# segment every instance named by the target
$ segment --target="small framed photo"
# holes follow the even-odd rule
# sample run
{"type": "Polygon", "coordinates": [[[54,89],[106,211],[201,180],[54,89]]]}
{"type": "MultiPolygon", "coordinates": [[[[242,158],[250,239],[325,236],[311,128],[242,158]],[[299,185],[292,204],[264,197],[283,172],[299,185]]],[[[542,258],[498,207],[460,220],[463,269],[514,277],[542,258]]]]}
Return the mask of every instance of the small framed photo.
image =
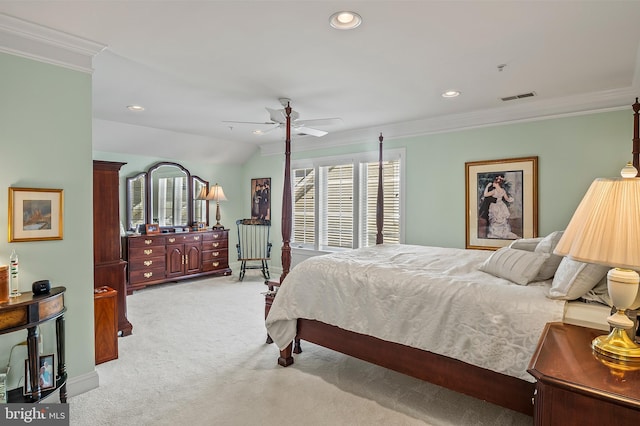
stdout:
{"type": "Polygon", "coordinates": [[[9,242],[18,242],[52,240],[63,240],[63,189],[55,189],[19,188],[9,187],[8,215],[9,219],[9,242]]]}
{"type": "Polygon", "coordinates": [[[206,222],[197,222],[196,225],[197,230],[200,231],[206,231],[206,222]]]}
{"type": "Polygon", "coordinates": [[[469,162],[465,163],[466,248],[494,250],[508,245],[515,239],[537,237],[538,230],[537,191],[537,157],[522,158],[469,162]]]}
{"type": "Polygon", "coordinates": [[[148,235],[159,234],[160,232],[160,228],[158,224],[146,224],[145,227],[145,233],[148,235]]]}
{"type": "MultiPolygon", "coordinates": [[[[55,388],[54,359],[54,354],[40,356],[40,365],[38,373],[38,380],[41,392],[42,391],[55,388]]],[[[25,380],[23,390],[24,395],[29,395],[31,392],[31,386],[29,366],[29,361],[25,359],[25,380]]]]}

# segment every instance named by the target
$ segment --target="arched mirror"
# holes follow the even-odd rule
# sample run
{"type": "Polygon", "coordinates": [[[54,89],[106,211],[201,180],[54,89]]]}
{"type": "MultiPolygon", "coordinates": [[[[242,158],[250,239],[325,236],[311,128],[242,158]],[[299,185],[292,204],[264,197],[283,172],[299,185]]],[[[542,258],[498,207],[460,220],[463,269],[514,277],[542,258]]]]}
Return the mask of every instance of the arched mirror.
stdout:
{"type": "Polygon", "coordinates": [[[147,223],[157,223],[161,228],[166,227],[188,227],[191,215],[191,209],[190,200],[192,200],[190,181],[191,177],[189,171],[180,165],[175,163],[162,162],[155,165],[149,168],[147,176],[148,180],[149,196],[148,203],[150,212],[150,216],[147,223]]]}
{"type": "Polygon", "coordinates": [[[138,230],[140,225],[144,225],[146,222],[146,182],[147,172],[142,172],[126,179],[127,209],[127,230],[138,230]]]}
{"type": "Polygon", "coordinates": [[[206,198],[209,188],[208,182],[196,176],[192,176],[192,181],[193,185],[192,192],[194,194],[193,205],[193,222],[204,223],[208,225],[209,209],[209,203],[206,198]]]}
{"type": "Polygon", "coordinates": [[[127,226],[129,231],[139,231],[147,224],[157,223],[160,228],[183,228],[191,226],[198,222],[203,223],[208,227],[209,205],[208,200],[202,199],[209,188],[209,182],[196,176],[192,176],[188,170],[179,164],[170,162],[160,162],[150,167],[147,171],[136,174],[127,178],[126,196],[127,206],[127,226]]]}

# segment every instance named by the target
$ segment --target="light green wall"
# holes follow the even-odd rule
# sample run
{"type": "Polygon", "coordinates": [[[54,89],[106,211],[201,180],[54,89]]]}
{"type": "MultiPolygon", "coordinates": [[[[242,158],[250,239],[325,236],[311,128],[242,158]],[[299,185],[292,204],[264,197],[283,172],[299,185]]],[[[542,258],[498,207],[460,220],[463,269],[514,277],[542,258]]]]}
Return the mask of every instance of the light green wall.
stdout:
{"type": "MultiPolygon", "coordinates": [[[[555,230],[564,228],[592,180],[597,177],[616,176],[627,161],[631,161],[632,110],[623,110],[497,126],[394,140],[387,137],[384,143],[384,149],[404,148],[406,152],[405,232],[405,242],[409,244],[465,247],[465,162],[533,156],[538,156],[538,211],[539,235],[546,235],[555,230]]],[[[243,178],[246,183],[252,177],[272,177],[272,213],[273,220],[274,264],[279,263],[281,240],[280,216],[283,181],[283,154],[263,157],[258,152],[244,165],[243,178]]],[[[292,160],[378,150],[378,142],[377,138],[364,144],[321,150],[292,153],[292,160]]],[[[247,204],[244,208],[245,215],[249,212],[247,204]]]]}
{"type": "MultiPolygon", "coordinates": [[[[0,136],[5,160],[0,171],[1,186],[64,188],[65,198],[64,240],[7,244],[7,227],[0,227],[0,263],[7,263],[11,249],[16,248],[20,256],[22,288],[27,292],[33,280],[48,278],[56,285],[67,286],[67,366],[71,378],[94,371],[93,336],[93,273],[92,240],[92,224],[92,159],[127,162],[121,170],[121,216],[124,220],[124,179],[156,162],[172,160],[153,157],[133,156],[91,151],[91,77],[86,74],[0,53],[0,136]]],[[[395,140],[386,135],[385,149],[404,148],[406,152],[405,232],[407,243],[416,244],[464,247],[464,163],[470,161],[531,156],[539,156],[539,234],[544,235],[564,227],[594,177],[615,175],[630,157],[632,132],[632,114],[630,109],[626,110],[498,126],[395,140]]],[[[274,245],[272,268],[280,267],[281,227],[280,223],[284,154],[262,156],[258,152],[242,167],[178,161],[195,175],[223,186],[228,201],[221,203],[222,224],[231,229],[230,262],[235,260],[235,220],[250,215],[250,178],[272,177],[272,241],[274,245]]],[[[306,152],[293,152],[292,159],[298,159],[377,150],[377,139],[356,145],[306,152]]],[[[5,365],[11,344],[24,339],[23,334],[4,336],[0,340],[0,367],[5,365]]],[[[6,204],[0,211],[0,223],[8,223],[6,204]]],[[[215,204],[210,205],[210,224],[215,222],[215,204]]],[[[45,337],[45,351],[53,352],[52,341],[45,337]]],[[[15,359],[25,358],[16,352],[15,359]]]]}
{"type": "MultiPolygon", "coordinates": [[[[92,153],[91,142],[91,76],[84,73],[0,53],[0,143],[2,147],[2,166],[0,170],[0,187],[5,190],[0,215],[0,263],[7,264],[13,248],[19,253],[21,291],[31,292],[31,283],[36,280],[49,279],[53,286],[65,286],[67,365],[70,378],[94,371],[93,328],[92,153]],[[62,241],[49,241],[8,243],[8,206],[8,188],[12,187],[59,188],[64,190],[64,234],[62,241]]],[[[0,368],[4,369],[13,343],[26,339],[26,332],[18,332],[0,337],[0,368]]],[[[10,388],[23,375],[26,352],[23,347],[15,351],[9,381],[10,388]]],[[[46,353],[55,353],[52,327],[44,327],[42,331],[46,353]]]]}

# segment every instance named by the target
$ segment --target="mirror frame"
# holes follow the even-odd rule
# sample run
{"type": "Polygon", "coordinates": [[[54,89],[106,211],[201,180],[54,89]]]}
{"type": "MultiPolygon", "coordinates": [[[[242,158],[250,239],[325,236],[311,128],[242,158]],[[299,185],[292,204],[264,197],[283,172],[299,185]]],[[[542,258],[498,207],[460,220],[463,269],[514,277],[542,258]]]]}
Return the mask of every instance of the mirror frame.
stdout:
{"type": "MultiPolygon", "coordinates": [[[[153,213],[151,206],[151,202],[153,187],[153,181],[152,172],[163,166],[174,166],[187,175],[187,201],[186,206],[188,223],[169,226],[162,226],[161,229],[172,229],[178,227],[190,227],[195,224],[194,211],[194,207],[195,197],[199,194],[194,194],[193,190],[196,181],[205,185],[208,192],[209,186],[209,182],[197,176],[193,176],[184,166],[174,162],[159,162],[152,165],[144,172],[139,172],[126,178],[126,204],[127,226],[131,225],[132,215],[131,194],[131,187],[130,183],[134,180],[144,176],[145,189],[144,200],[144,210],[145,224],[152,224],[153,213]]],[[[206,206],[206,226],[209,226],[209,204],[207,201],[206,206]]],[[[138,231],[136,228],[132,231],[138,231]]]]}
{"type": "Polygon", "coordinates": [[[196,196],[200,195],[196,193],[195,190],[196,183],[200,183],[202,185],[206,188],[207,195],[209,191],[209,182],[195,175],[192,175],[191,180],[191,188],[193,196],[192,199],[192,223],[201,222],[196,220],[195,213],[195,203],[199,201],[205,201],[205,210],[204,212],[205,218],[204,222],[208,228],[209,225],[209,204],[210,204],[208,200],[198,200],[196,196]]]}
{"type": "Polygon", "coordinates": [[[127,228],[129,230],[137,231],[136,227],[132,227],[133,215],[133,208],[131,196],[132,188],[131,186],[133,182],[141,178],[144,186],[144,194],[142,194],[142,201],[143,205],[142,208],[143,212],[142,217],[146,224],[147,217],[147,208],[148,204],[147,199],[147,172],[141,172],[126,178],[126,206],[127,228]]]}

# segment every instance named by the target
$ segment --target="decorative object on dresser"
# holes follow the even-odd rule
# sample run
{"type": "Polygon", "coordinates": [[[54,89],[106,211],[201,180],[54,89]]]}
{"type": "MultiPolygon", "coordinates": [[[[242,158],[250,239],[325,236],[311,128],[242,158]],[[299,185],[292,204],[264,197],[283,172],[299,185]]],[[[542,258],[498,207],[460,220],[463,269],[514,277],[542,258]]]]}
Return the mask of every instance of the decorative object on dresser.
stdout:
{"type": "Polygon", "coordinates": [[[245,275],[246,269],[260,269],[265,280],[270,280],[268,264],[272,245],[270,241],[270,229],[271,225],[269,220],[259,219],[241,219],[236,221],[238,236],[237,251],[238,255],[238,259],[241,263],[241,268],[238,280],[242,281],[245,275]],[[253,264],[247,266],[247,262],[259,262],[259,265],[253,264]]]}
{"type": "Polygon", "coordinates": [[[225,229],[220,223],[220,219],[221,219],[219,203],[221,201],[226,201],[227,199],[221,186],[217,182],[211,189],[209,193],[205,199],[210,200],[216,201],[216,224],[211,229],[225,229]]]}
{"type": "Polygon", "coordinates": [[[126,272],[127,262],[122,259],[120,227],[119,190],[119,172],[122,166],[127,163],[100,161],[95,160],[93,164],[93,217],[94,263],[94,289],[107,286],[117,291],[118,330],[121,335],[126,336],[131,334],[133,326],[127,319],[126,298],[126,272]]]}
{"type": "Polygon", "coordinates": [[[536,380],[536,393],[534,397],[534,422],[536,426],[551,425],[629,425],[636,424],[640,418],[640,367],[636,364],[623,364],[593,352],[588,344],[603,331],[578,326],[558,323],[549,323],[540,338],[537,349],[529,365],[528,371],[536,380]]]}
{"type": "Polygon", "coordinates": [[[228,275],[232,273],[228,263],[228,230],[220,229],[196,232],[174,233],[163,233],[155,235],[130,235],[125,238],[125,254],[129,263],[127,293],[130,294],[134,291],[153,284],[157,284],[209,275],[228,275]]]}
{"type": "Polygon", "coordinates": [[[640,363],[640,346],[630,339],[625,330],[634,327],[634,322],[625,315],[625,310],[638,308],[640,304],[638,293],[639,276],[636,270],[640,268],[640,217],[637,210],[640,205],[640,178],[635,178],[637,171],[630,165],[626,165],[621,174],[629,177],[615,178],[599,178],[592,183],[573,216],[567,228],[555,249],[556,253],[580,262],[594,263],[613,267],[607,274],[608,291],[616,311],[607,320],[612,329],[608,336],[598,336],[592,343],[593,349],[601,354],[623,361],[634,361],[640,363]]]}

